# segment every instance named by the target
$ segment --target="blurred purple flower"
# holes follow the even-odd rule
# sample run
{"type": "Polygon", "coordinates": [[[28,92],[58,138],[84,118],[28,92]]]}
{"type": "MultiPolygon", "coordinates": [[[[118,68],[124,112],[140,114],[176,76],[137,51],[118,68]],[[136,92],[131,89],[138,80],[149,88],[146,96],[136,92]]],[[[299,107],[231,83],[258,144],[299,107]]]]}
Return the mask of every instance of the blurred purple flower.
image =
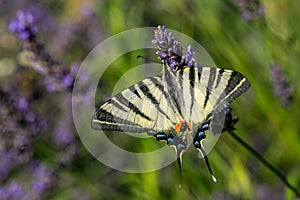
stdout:
{"type": "Polygon", "coordinates": [[[94,10],[93,12],[93,7],[91,6],[94,6],[90,4],[92,3],[86,2],[82,2],[80,6],[80,14],[81,14],[85,17],[87,17],[95,15],[94,10]]]}
{"type": "Polygon", "coordinates": [[[25,118],[27,122],[31,123],[35,121],[37,116],[35,116],[37,115],[33,112],[30,111],[26,113],[25,118]]]}
{"type": "Polygon", "coordinates": [[[35,130],[31,132],[32,136],[34,136],[39,133],[46,130],[48,127],[48,120],[44,118],[40,117],[38,117],[32,125],[32,129],[35,130]]]}
{"type": "Polygon", "coordinates": [[[19,11],[17,13],[17,19],[11,20],[9,23],[9,31],[16,35],[22,40],[28,40],[34,38],[36,33],[37,33],[38,29],[35,23],[36,23],[35,17],[34,17],[32,13],[29,12],[19,11]]]}
{"type": "Polygon", "coordinates": [[[24,110],[28,108],[28,102],[26,98],[22,97],[18,99],[18,105],[17,106],[19,110],[24,110]]]}
{"type": "MultiPolygon", "coordinates": [[[[66,89],[71,89],[73,85],[75,75],[72,75],[67,67],[58,63],[45,49],[43,44],[39,41],[35,34],[36,34],[38,30],[36,24],[36,20],[35,15],[28,11],[19,11],[17,14],[17,19],[11,20],[9,24],[9,30],[16,35],[22,40],[28,40],[23,45],[24,50],[29,50],[32,55],[26,59],[30,59],[31,67],[34,71],[42,75],[46,88],[47,92],[55,92],[62,91],[66,89]]],[[[25,101],[21,101],[20,104],[20,109],[26,106],[25,101]]],[[[35,9],[36,14],[40,9],[35,9]]]]}
{"type": "Polygon", "coordinates": [[[52,39],[53,41],[48,45],[54,54],[55,57],[59,57],[65,53],[65,51],[72,51],[76,45],[76,49],[80,48],[84,51],[88,51],[92,49],[101,41],[102,31],[103,29],[97,15],[94,11],[94,7],[93,3],[85,1],[81,3],[80,8],[77,16],[70,21],[61,23],[55,25],[58,27],[58,31],[56,35],[52,39]]]}
{"type": "Polygon", "coordinates": [[[34,17],[36,22],[38,22],[39,26],[39,31],[42,30],[49,34],[53,34],[54,28],[55,24],[56,25],[53,14],[54,13],[48,12],[47,8],[42,5],[43,4],[32,3],[30,4],[28,4],[26,11],[27,12],[31,13],[34,17]]]}
{"type": "Polygon", "coordinates": [[[240,10],[242,19],[243,19],[246,21],[254,20],[262,17],[265,13],[265,9],[263,5],[264,4],[261,4],[259,0],[231,0],[231,1],[235,7],[236,7],[240,10]]]}
{"type": "Polygon", "coordinates": [[[74,137],[72,132],[68,130],[63,128],[59,128],[58,130],[54,131],[53,136],[54,134],[54,140],[57,145],[63,147],[61,146],[65,146],[71,143],[72,142],[73,142],[74,137]]]}
{"type": "Polygon", "coordinates": [[[22,198],[25,193],[23,189],[23,186],[18,182],[14,181],[9,184],[10,185],[5,185],[0,188],[0,199],[3,200],[17,200],[22,199],[22,198]]]}
{"type": "Polygon", "coordinates": [[[58,91],[59,89],[59,85],[52,79],[48,78],[45,82],[46,86],[46,90],[51,93],[54,92],[58,91]]]}
{"type": "Polygon", "coordinates": [[[20,154],[24,153],[24,152],[31,144],[28,136],[22,133],[17,133],[15,136],[13,143],[14,148],[15,148],[19,155],[20,154]]]}
{"type": "Polygon", "coordinates": [[[63,86],[67,88],[73,85],[74,79],[70,74],[66,74],[68,75],[63,76],[62,81],[63,86]]]}
{"type": "Polygon", "coordinates": [[[54,143],[60,147],[64,147],[68,145],[73,142],[74,142],[74,135],[72,131],[73,121],[72,114],[71,116],[72,110],[71,103],[72,101],[71,96],[72,98],[71,94],[67,93],[69,94],[65,95],[63,101],[61,101],[61,106],[64,110],[65,111],[60,118],[56,128],[55,128],[53,132],[54,143]]]}
{"type": "Polygon", "coordinates": [[[63,148],[63,152],[62,150],[58,155],[58,159],[60,164],[64,166],[65,166],[71,163],[73,160],[75,156],[78,152],[78,149],[75,143],[73,143],[75,142],[71,143],[63,148]]]}
{"type": "Polygon", "coordinates": [[[54,179],[54,171],[42,164],[36,164],[33,169],[34,177],[34,178],[32,182],[32,188],[31,186],[32,193],[39,194],[37,195],[41,195],[45,192],[53,187],[54,179]]]}
{"type": "Polygon", "coordinates": [[[21,132],[19,132],[12,134],[9,132],[10,136],[2,135],[1,136],[1,142],[5,143],[1,143],[0,156],[0,181],[7,177],[7,176],[12,169],[21,164],[29,163],[27,162],[32,158],[31,144],[30,137],[21,131],[23,131],[24,130],[18,130],[21,132]]]}
{"type": "Polygon", "coordinates": [[[285,74],[283,70],[280,66],[276,65],[272,65],[270,71],[275,95],[280,98],[281,102],[284,105],[282,106],[287,106],[290,104],[292,96],[292,90],[288,82],[285,74]]]}
{"type": "Polygon", "coordinates": [[[4,179],[13,167],[17,164],[16,159],[16,154],[15,156],[12,152],[2,151],[4,152],[0,152],[0,156],[1,160],[0,165],[0,181],[4,179]]]}
{"type": "Polygon", "coordinates": [[[70,74],[73,74],[71,75],[76,76],[77,73],[80,67],[80,63],[76,62],[75,62],[71,64],[70,74]]]}

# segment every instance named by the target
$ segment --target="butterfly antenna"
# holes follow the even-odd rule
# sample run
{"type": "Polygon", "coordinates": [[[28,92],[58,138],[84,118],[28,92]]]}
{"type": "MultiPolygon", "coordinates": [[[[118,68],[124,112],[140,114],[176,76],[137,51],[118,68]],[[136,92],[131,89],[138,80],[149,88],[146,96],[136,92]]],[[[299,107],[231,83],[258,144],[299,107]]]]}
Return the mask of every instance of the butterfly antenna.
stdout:
{"type": "Polygon", "coordinates": [[[161,64],[161,62],[147,58],[141,55],[139,55],[138,54],[137,59],[141,58],[145,59],[146,62],[153,62],[161,64]]]}
{"type": "Polygon", "coordinates": [[[217,180],[213,174],[209,161],[205,151],[202,146],[199,148],[198,148],[202,155],[205,161],[205,163],[211,175],[213,181],[216,182],[217,182],[217,180]]]}
{"type": "Polygon", "coordinates": [[[140,55],[139,56],[138,54],[137,59],[142,58],[146,60],[146,58],[144,56],[140,55]]]}

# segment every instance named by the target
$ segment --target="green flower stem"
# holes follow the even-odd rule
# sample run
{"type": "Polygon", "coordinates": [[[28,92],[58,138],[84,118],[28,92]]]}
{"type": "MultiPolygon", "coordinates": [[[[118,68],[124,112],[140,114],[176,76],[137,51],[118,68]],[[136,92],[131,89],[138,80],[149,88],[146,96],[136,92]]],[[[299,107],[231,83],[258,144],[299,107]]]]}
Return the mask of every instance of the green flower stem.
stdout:
{"type": "Polygon", "coordinates": [[[229,132],[231,136],[251,153],[260,161],[268,168],[278,177],[283,181],[285,185],[295,193],[298,198],[300,197],[300,194],[298,190],[293,186],[289,183],[285,175],[278,169],[270,163],[261,155],[254,149],[242,139],[231,130],[227,131],[229,132]]]}

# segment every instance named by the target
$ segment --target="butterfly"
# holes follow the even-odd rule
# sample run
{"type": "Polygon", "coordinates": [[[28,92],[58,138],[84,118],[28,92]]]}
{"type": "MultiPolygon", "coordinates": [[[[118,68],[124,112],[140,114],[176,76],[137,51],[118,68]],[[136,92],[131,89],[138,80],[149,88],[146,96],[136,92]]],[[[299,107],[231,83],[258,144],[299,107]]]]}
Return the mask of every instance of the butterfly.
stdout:
{"type": "MultiPolygon", "coordinates": [[[[250,88],[250,83],[245,76],[238,72],[230,70],[212,67],[204,67],[185,61],[181,62],[183,56],[174,53],[161,55],[162,67],[162,74],[147,78],[133,85],[114,96],[96,109],[91,122],[92,128],[96,130],[121,131],[122,132],[141,133],[145,132],[149,135],[154,137],[159,141],[165,141],[169,146],[174,147],[180,171],[180,182],[182,177],[181,173],[182,157],[183,152],[187,150],[190,140],[194,146],[202,155],[210,173],[214,181],[216,181],[212,171],[205,151],[202,144],[211,125],[213,117],[224,110],[239,96],[250,88]]],[[[159,28],[161,36],[167,32],[159,28]]],[[[166,46],[167,51],[170,51],[166,46]]]]}

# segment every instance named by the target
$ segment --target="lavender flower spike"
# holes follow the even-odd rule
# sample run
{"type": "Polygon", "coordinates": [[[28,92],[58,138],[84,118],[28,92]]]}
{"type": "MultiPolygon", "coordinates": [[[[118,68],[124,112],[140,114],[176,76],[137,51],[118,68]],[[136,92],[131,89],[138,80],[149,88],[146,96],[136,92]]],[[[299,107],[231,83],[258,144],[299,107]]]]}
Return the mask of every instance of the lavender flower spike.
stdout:
{"type": "Polygon", "coordinates": [[[187,62],[187,66],[192,67],[190,66],[195,66],[196,61],[195,58],[191,57],[196,53],[192,50],[191,45],[188,45],[187,47],[187,51],[186,55],[182,57],[183,61],[183,62],[187,62]]]}
{"type": "Polygon", "coordinates": [[[160,50],[156,53],[162,61],[169,65],[172,69],[177,69],[175,70],[181,69],[187,67],[193,67],[197,66],[196,60],[192,56],[196,53],[192,50],[191,45],[188,45],[186,55],[183,56],[183,48],[180,43],[179,41],[175,40],[174,35],[173,37],[172,33],[168,32],[166,26],[158,26],[156,30],[154,30],[154,38],[155,38],[152,42],[153,44],[157,44],[159,49],[160,50]]]}
{"type": "Polygon", "coordinates": [[[292,96],[292,90],[288,82],[287,81],[285,74],[282,68],[277,65],[272,65],[271,68],[271,76],[275,95],[280,98],[282,104],[286,107],[290,104],[292,96]]]}
{"type": "Polygon", "coordinates": [[[154,38],[155,38],[152,42],[153,44],[157,44],[159,49],[158,53],[157,54],[161,60],[166,61],[172,68],[176,68],[180,63],[181,58],[183,49],[181,46],[179,41],[175,40],[173,35],[171,34],[173,33],[168,32],[166,26],[158,26],[158,27],[154,32],[154,38]]]}
{"type": "Polygon", "coordinates": [[[37,26],[35,25],[36,21],[32,13],[28,12],[20,11],[17,14],[17,19],[11,20],[9,23],[9,31],[12,33],[17,35],[20,39],[24,41],[27,40],[34,38],[38,30],[37,26]]]}

